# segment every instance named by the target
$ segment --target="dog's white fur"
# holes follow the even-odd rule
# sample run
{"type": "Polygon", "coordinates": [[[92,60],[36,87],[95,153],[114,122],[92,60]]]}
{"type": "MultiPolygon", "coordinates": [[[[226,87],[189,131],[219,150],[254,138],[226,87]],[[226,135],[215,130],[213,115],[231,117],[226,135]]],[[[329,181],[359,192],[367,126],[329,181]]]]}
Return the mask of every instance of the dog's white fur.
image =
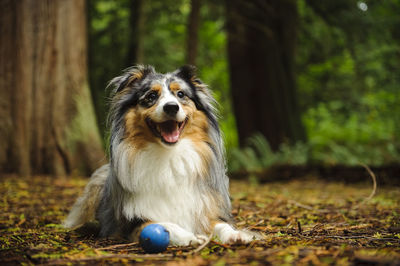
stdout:
{"type": "MultiPolygon", "coordinates": [[[[201,172],[203,168],[195,167],[201,165],[201,160],[190,140],[184,139],[172,147],[156,144],[151,144],[136,155],[132,164],[125,164],[130,149],[121,152],[127,153],[117,156],[121,159],[116,170],[119,176],[131,176],[136,178],[122,178],[118,181],[128,193],[124,195],[123,214],[129,219],[141,214],[140,218],[149,219],[163,226],[169,231],[171,244],[181,246],[201,244],[207,239],[206,233],[195,227],[195,219],[200,219],[205,227],[209,226],[206,219],[201,218],[203,210],[210,204],[209,199],[198,193],[194,186],[195,179],[201,172]]],[[[75,228],[84,224],[87,212],[91,212],[94,220],[94,210],[82,208],[84,202],[96,199],[89,199],[90,191],[102,189],[109,171],[109,165],[107,164],[97,170],[86,187],[84,195],[78,199],[67,218],[64,224],[66,228],[75,228]]],[[[214,235],[223,243],[233,243],[237,242],[248,243],[257,237],[254,233],[237,230],[227,223],[219,223],[214,226],[214,235]]],[[[98,206],[98,203],[88,205],[98,206]]]]}
{"type": "Polygon", "coordinates": [[[180,107],[176,116],[176,120],[181,122],[186,119],[186,114],[183,109],[176,97],[174,97],[165,84],[165,82],[169,77],[169,75],[166,75],[166,76],[162,82],[163,83],[162,90],[162,95],[159,100],[157,107],[153,116],[153,119],[158,122],[159,121],[163,121],[165,118],[165,114],[163,110],[164,105],[167,103],[171,103],[171,102],[176,104],[180,107]]]}
{"type": "Polygon", "coordinates": [[[159,222],[169,222],[174,223],[191,232],[196,232],[195,223],[194,219],[200,219],[202,210],[208,207],[210,203],[207,198],[203,197],[194,186],[196,177],[200,175],[201,169],[198,168],[202,163],[198,154],[196,153],[190,140],[186,139],[182,139],[173,147],[150,143],[147,147],[137,153],[131,165],[119,165],[118,171],[123,173],[127,176],[132,176],[129,183],[126,182],[127,178],[120,180],[123,187],[132,192],[125,200],[123,204],[123,213],[127,219],[132,219],[136,217],[159,222]]]}

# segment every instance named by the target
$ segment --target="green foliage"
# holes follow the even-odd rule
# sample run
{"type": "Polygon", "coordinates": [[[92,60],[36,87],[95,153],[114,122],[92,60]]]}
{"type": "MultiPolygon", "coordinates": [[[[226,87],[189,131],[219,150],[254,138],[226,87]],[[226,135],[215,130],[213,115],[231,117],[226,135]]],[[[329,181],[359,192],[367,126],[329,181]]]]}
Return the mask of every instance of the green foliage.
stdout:
{"type": "Polygon", "coordinates": [[[188,0],[178,0],[176,1],[143,1],[144,7],[144,21],[145,19],[144,31],[143,40],[143,63],[152,65],[160,72],[166,72],[171,71],[184,64],[186,23],[187,17],[190,11],[190,5],[188,0]]]}
{"type": "MultiPolygon", "coordinates": [[[[108,81],[118,74],[126,67],[127,44],[129,36],[129,1],[90,0],[89,5],[89,36],[90,52],[89,60],[90,66],[89,70],[91,87],[95,99],[96,113],[103,132],[105,132],[106,102],[107,94],[104,89],[108,81]]],[[[235,120],[231,105],[228,68],[226,56],[226,34],[224,28],[224,10],[222,1],[204,1],[201,5],[198,50],[197,67],[199,71],[199,77],[209,86],[220,105],[221,127],[225,135],[226,144],[228,148],[236,146],[238,142],[237,137],[235,120]]],[[[158,72],[166,72],[171,71],[185,64],[186,34],[187,17],[190,11],[190,0],[166,1],[143,1],[144,30],[143,36],[139,36],[143,44],[143,62],[139,63],[154,65],[158,72]]]]}
{"type": "Polygon", "coordinates": [[[303,165],[309,162],[310,158],[310,147],[306,144],[299,142],[294,145],[283,144],[278,151],[275,152],[271,150],[270,146],[264,137],[259,133],[248,139],[248,146],[241,149],[239,148],[234,148],[229,151],[229,170],[235,172],[235,171],[246,170],[247,172],[254,173],[261,172],[267,168],[276,165],[284,165],[288,164],[293,165],[303,165]]]}
{"type": "Polygon", "coordinates": [[[210,2],[202,5],[201,14],[201,26],[199,30],[199,47],[197,63],[199,70],[199,74],[203,81],[209,85],[219,105],[220,115],[220,125],[225,137],[225,144],[228,150],[238,146],[238,139],[235,118],[233,114],[232,102],[229,84],[229,74],[226,50],[226,33],[224,29],[225,22],[223,5],[219,2],[210,2]]]}
{"type": "MultiPolygon", "coordinates": [[[[293,145],[282,144],[278,151],[272,151],[268,143],[262,135],[255,135],[248,140],[248,145],[243,148],[234,148],[229,150],[228,155],[228,167],[231,172],[241,171],[245,171],[249,173],[260,173],[272,166],[283,165],[303,165],[312,164],[335,165],[358,166],[362,163],[373,166],[388,165],[400,162],[400,147],[387,139],[378,139],[386,136],[385,132],[377,132],[377,136],[370,136],[371,128],[378,127],[376,124],[360,124],[356,117],[346,121],[346,124],[341,124],[329,117],[324,117],[321,124],[315,126],[313,130],[308,143],[303,143],[299,142],[293,145]],[[360,131],[362,137],[358,138],[353,132],[360,131]]],[[[332,115],[328,112],[321,115],[332,115]]],[[[315,122],[311,118],[310,121],[315,122]]]]}
{"type": "MultiPolygon", "coordinates": [[[[365,0],[367,11],[360,8],[362,1],[331,0],[322,2],[313,0],[299,0],[298,5],[299,19],[296,71],[299,100],[303,115],[302,119],[308,134],[308,143],[301,143],[291,146],[285,144],[276,152],[272,152],[267,143],[258,136],[251,139],[248,147],[238,149],[238,139],[229,86],[229,71],[226,50],[225,14],[223,1],[201,1],[197,65],[201,79],[209,85],[220,105],[221,123],[228,152],[230,171],[246,168],[256,171],[277,164],[296,164],[315,163],[352,165],[362,162],[372,165],[396,163],[400,162],[400,94],[399,55],[400,23],[399,2],[394,0],[374,2],[365,0]]],[[[89,63],[90,83],[101,131],[105,133],[106,95],[104,89],[107,82],[127,66],[126,57],[128,52],[130,1],[89,0],[89,63]]],[[[171,71],[185,63],[187,21],[190,10],[190,0],[143,1],[144,33],[140,36],[143,46],[143,63],[153,65],[161,72],[171,71]]]]}
{"type": "Polygon", "coordinates": [[[309,140],[309,144],[312,148],[313,156],[313,160],[330,164],[334,164],[355,165],[361,162],[373,165],[385,165],[398,162],[400,161],[400,146],[396,141],[394,121],[388,116],[382,117],[382,112],[377,111],[375,108],[380,106],[385,109],[382,98],[385,98],[385,93],[379,95],[366,95],[361,101],[365,110],[371,110],[364,113],[353,112],[348,114],[339,111],[343,108],[343,103],[339,102],[330,102],[326,104],[321,103],[317,108],[312,108],[304,115],[304,122],[308,130],[309,140]]]}
{"type": "Polygon", "coordinates": [[[128,44],[129,20],[129,0],[116,1],[96,0],[90,0],[88,3],[88,25],[89,55],[88,59],[89,69],[89,81],[99,127],[104,140],[104,135],[106,131],[106,116],[108,107],[107,102],[108,94],[105,89],[109,81],[114,77],[120,74],[122,69],[127,67],[125,62],[128,49],[128,44]]]}
{"type": "Polygon", "coordinates": [[[395,69],[399,69],[400,65],[399,57],[400,49],[399,42],[400,36],[398,31],[400,15],[392,11],[400,6],[398,1],[372,2],[366,0],[367,11],[360,10],[360,1],[329,1],[323,4],[317,1],[299,1],[299,9],[301,24],[299,34],[299,46],[297,60],[298,87],[300,95],[300,103],[303,110],[303,122],[307,130],[312,162],[321,162],[327,164],[340,164],[353,165],[362,162],[372,165],[382,165],[400,162],[400,145],[399,140],[400,118],[399,91],[400,77],[395,69]]]}

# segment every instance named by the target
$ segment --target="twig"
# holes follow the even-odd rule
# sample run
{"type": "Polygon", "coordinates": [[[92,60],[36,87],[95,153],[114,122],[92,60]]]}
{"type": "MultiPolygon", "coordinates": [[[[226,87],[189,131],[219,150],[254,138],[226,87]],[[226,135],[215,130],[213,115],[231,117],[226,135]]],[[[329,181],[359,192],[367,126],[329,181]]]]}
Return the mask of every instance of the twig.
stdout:
{"type": "Polygon", "coordinates": [[[286,228],[290,228],[291,224],[292,226],[292,221],[288,221],[290,222],[286,225],[286,228]]]}
{"type": "Polygon", "coordinates": [[[377,241],[392,241],[399,242],[400,240],[395,238],[378,238],[366,236],[323,236],[329,238],[346,239],[365,239],[377,241]]]}
{"type": "Polygon", "coordinates": [[[314,236],[310,237],[308,236],[304,236],[302,237],[310,239],[309,238],[313,239],[318,238],[324,238],[341,239],[365,239],[373,241],[389,241],[400,242],[400,240],[395,238],[378,238],[367,236],[339,236],[333,235],[329,236],[325,235],[323,236],[314,236]]]}
{"type": "Polygon", "coordinates": [[[316,225],[312,227],[309,231],[306,231],[303,233],[307,234],[305,233],[309,234],[312,234],[317,230],[324,227],[324,224],[316,224],[316,225]]]}
{"type": "Polygon", "coordinates": [[[209,244],[213,236],[213,232],[211,232],[206,241],[201,245],[194,250],[190,252],[187,252],[191,254],[195,254],[199,252],[209,244]]]}
{"type": "Polygon", "coordinates": [[[250,226],[245,229],[250,229],[248,230],[253,229],[259,225],[264,223],[265,221],[263,218],[262,220],[253,225],[250,226]]]}
{"type": "MultiPolygon", "coordinates": [[[[123,248],[133,246],[138,244],[138,242],[131,242],[133,243],[119,244],[113,245],[105,247],[94,249],[99,251],[104,250],[108,250],[118,248],[123,248]]],[[[211,232],[206,241],[195,249],[195,250],[183,253],[185,255],[194,254],[199,252],[200,251],[209,244],[213,236],[213,232],[211,232]]],[[[158,254],[161,255],[163,254],[158,254]]]]}
{"type": "Polygon", "coordinates": [[[226,244],[221,243],[217,241],[212,241],[213,243],[228,249],[229,247],[230,249],[230,246],[226,244]]]}
{"type": "MultiPolygon", "coordinates": [[[[94,256],[76,257],[70,256],[66,256],[66,259],[51,260],[51,264],[63,264],[67,262],[73,261],[77,262],[78,261],[82,261],[100,260],[112,258],[119,259],[128,259],[132,260],[143,259],[161,259],[174,257],[175,255],[171,253],[161,253],[159,254],[109,254],[94,256]]],[[[209,244],[213,236],[213,233],[211,233],[205,242],[194,250],[193,251],[185,252],[181,253],[182,256],[187,256],[195,254],[201,251],[205,247],[209,244]]],[[[132,243],[124,244],[118,244],[96,249],[94,251],[98,251],[130,246],[137,245],[137,241],[132,243]]]]}
{"type": "Polygon", "coordinates": [[[310,210],[314,210],[314,208],[310,206],[303,204],[300,203],[293,200],[288,200],[288,203],[292,204],[305,209],[310,210]]]}
{"type": "Polygon", "coordinates": [[[117,248],[123,247],[127,247],[139,244],[136,242],[131,242],[133,243],[122,244],[118,244],[105,247],[95,249],[98,250],[105,250],[117,248]]]}
{"type": "Polygon", "coordinates": [[[369,196],[360,203],[361,204],[362,204],[372,199],[374,196],[376,192],[377,186],[377,182],[375,174],[373,172],[366,164],[360,163],[360,165],[364,167],[367,170],[371,177],[373,181],[373,188],[369,196]]]}
{"type": "Polygon", "coordinates": [[[302,230],[300,221],[297,221],[297,225],[299,234],[302,234],[302,230]]]}
{"type": "Polygon", "coordinates": [[[330,212],[330,211],[326,209],[322,209],[314,208],[311,206],[300,203],[293,200],[287,200],[288,203],[298,206],[298,207],[313,211],[319,212],[321,213],[325,213],[330,212]]]}
{"type": "MultiPolygon", "coordinates": [[[[99,260],[111,258],[126,259],[133,259],[131,260],[140,259],[162,259],[166,257],[173,257],[173,254],[165,253],[167,254],[142,254],[144,255],[138,254],[109,254],[98,256],[90,256],[78,258],[75,258],[71,256],[67,256],[67,262],[68,261],[82,261],[99,260]]],[[[53,264],[57,264],[65,262],[66,260],[60,259],[62,260],[56,260],[50,262],[53,264]]]]}

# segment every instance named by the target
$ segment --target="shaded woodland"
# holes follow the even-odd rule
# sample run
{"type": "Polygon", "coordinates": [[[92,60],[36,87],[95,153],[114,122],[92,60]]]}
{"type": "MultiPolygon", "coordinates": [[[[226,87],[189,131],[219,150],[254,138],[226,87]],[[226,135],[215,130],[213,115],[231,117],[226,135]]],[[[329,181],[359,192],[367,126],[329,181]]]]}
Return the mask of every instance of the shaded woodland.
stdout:
{"type": "Polygon", "coordinates": [[[2,196],[0,222],[0,264],[73,264],[150,263],[208,265],[254,264],[397,265],[400,260],[400,99],[400,1],[308,0],[148,0],[53,0],[0,0],[0,192],[2,196]],[[106,122],[109,97],[108,82],[125,68],[137,64],[153,65],[158,72],[167,72],[185,64],[195,64],[202,80],[208,84],[219,104],[221,129],[224,133],[227,159],[227,170],[230,175],[234,217],[239,228],[251,228],[265,237],[248,245],[225,245],[213,238],[199,249],[170,247],[162,254],[146,256],[137,244],[118,239],[99,239],[93,232],[67,231],[60,225],[94,169],[106,162],[109,134],[106,122]]]}
{"type": "Polygon", "coordinates": [[[154,65],[161,72],[169,71],[187,62],[198,66],[200,76],[211,88],[220,104],[221,126],[224,131],[230,172],[262,170],[272,165],[338,165],[353,166],[363,163],[378,167],[398,164],[400,156],[399,141],[400,112],[399,107],[399,18],[397,1],[372,2],[348,1],[277,1],[156,1],[129,0],[115,1],[100,0],[42,3],[27,1],[2,1],[2,18],[1,66],[3,75],[1,79],[2,91],[2,145],[0,157],[1,172],[68,174],[79,168],[80,173],[89,174],[105,157],[102,151],[107,145],[106,115],[109,90],[105,89],[109,81],[127,67],[138,63],[154,65]],[[268,147],[260,154],[257,148],[260,141],[268,147]],[[97,140],[87,147],[84,139],[97,140]]]}
{"type": "Polygon", "coordinates": [[[37,4],[31,1],[2,1],[2,33],[1,58],[3,94],[2,115],[2,146],[0,160],[4,172],[70,174],[75,168],[88,175],[97,165],[95,162],[104,158],[99,144],[106,148],[107,83],[123,69],[138,63],[154,65],[160,71],[168,71],[186,63],[197,64],[202,79],[210,85],[221,105],[221,125],[226,137],[230,169],[252,171],[251,166],[256,164],[260,168],[268,167],[268,159],[261,157],[254,144],[261,135],[278,161],[273,164],[332,164],[355,165],[360,162],[375,166],[397,164],[399,160],[399,92],[398,87],[399,29],[398,1],[382,2],[328,1],[323,4],[317,1],[182,1],[113,1],[91,0],[86,5],[81,1],[43,3],[37,4]],[[85,139],[96,140],[86,147],[85,139]],[[85,123],[80,122],[80,116],[85,116],[85,123]]]}
{"type": "MultiPolygon", "coordinates": [[[[397,1],[372,2],[352,1],[256,1],[220,1],[202,1],[200,6],[191,6],[191,1],[154,1],[142,4],[139,28],[139,62],[154,65],[161,71],[169,71],[176,66],[190,62],[188,54],[196,50],[197,57],[195,61],[202,79],[209,84],[220,104],[221,126],[224,132],[231,171],[243,170],[250,171],[254,168],[264,169],[272,165],[334,165],[357,166],[360,162],[373,166],[397,165],[399,160],[399,103],[400,93],[398,89],[399,49],[399,18],[397,1]],[[270,149],[261,154],[257,149],[260,134],[270,149]]],[[[91,1],[89,11],[89,39],[90,82],[95,102],[104,104],[104,87],[123,67],[133,64],[126,60],[126,35],[120,33],[132,30],[128,2],[120,1],[117,5],[104,1],[91,1]]],[[[100,127],[104,127],[105,108],[96,108],[100,127]]]]}

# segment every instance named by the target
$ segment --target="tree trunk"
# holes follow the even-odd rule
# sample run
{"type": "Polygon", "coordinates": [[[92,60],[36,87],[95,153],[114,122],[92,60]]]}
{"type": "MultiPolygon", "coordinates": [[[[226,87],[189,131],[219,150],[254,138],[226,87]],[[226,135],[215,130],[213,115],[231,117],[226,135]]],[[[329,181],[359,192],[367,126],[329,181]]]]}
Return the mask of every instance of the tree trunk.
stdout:
{"type": "Polygon", "coordinates": [[[196,63],[197,52],[198,38],[198,34],[200,15],[200,1],[202,0],[191,0],[191,11],[189,15],[187,27],[187,47],[186,60],[187,64],[195,65],[196,63]]]}
{"type": "Polygon", "coordinates": [[[126,66],[128,67],[136,64],[143,63],[143,50],[142,39],[144,28],[144,19],[143,4],[144,4],[142,0],[130,0],[130,10],[129,25],[130,31],[128,49],[127,61],[126,66]]]}
{"type": "Polygon", "coordinates": [[[60,0],[47,1],[25,0],[2,0],[0,6],[0,32],[2,40],[0,44],[0,150],[0,172],[16,173],[25,175],[34,174],[49,174],[62,175],[69,174],[76,169],[81,173],[88,174],[100,164],[104,157],[87,81],[85,1],[77,0],[64,1],[60,0]]]}
{"type": "Polygon", "coordinates": [[[274,0],[270,1],[260,0],[249,1],[243,0],[226,0],[227,12],[228,53],[230,72],[230,77],[235,115],[237,122],[240,144],[244,144],[247,138],[258,132],[264,135],[271,145],[272,149],[276,150],[282,142],[293,142],[299,140],[305,140],[305,132],[302,125],[297,103],[294,70],[294,58],[298,18],[295,0],[274,0]]]}

